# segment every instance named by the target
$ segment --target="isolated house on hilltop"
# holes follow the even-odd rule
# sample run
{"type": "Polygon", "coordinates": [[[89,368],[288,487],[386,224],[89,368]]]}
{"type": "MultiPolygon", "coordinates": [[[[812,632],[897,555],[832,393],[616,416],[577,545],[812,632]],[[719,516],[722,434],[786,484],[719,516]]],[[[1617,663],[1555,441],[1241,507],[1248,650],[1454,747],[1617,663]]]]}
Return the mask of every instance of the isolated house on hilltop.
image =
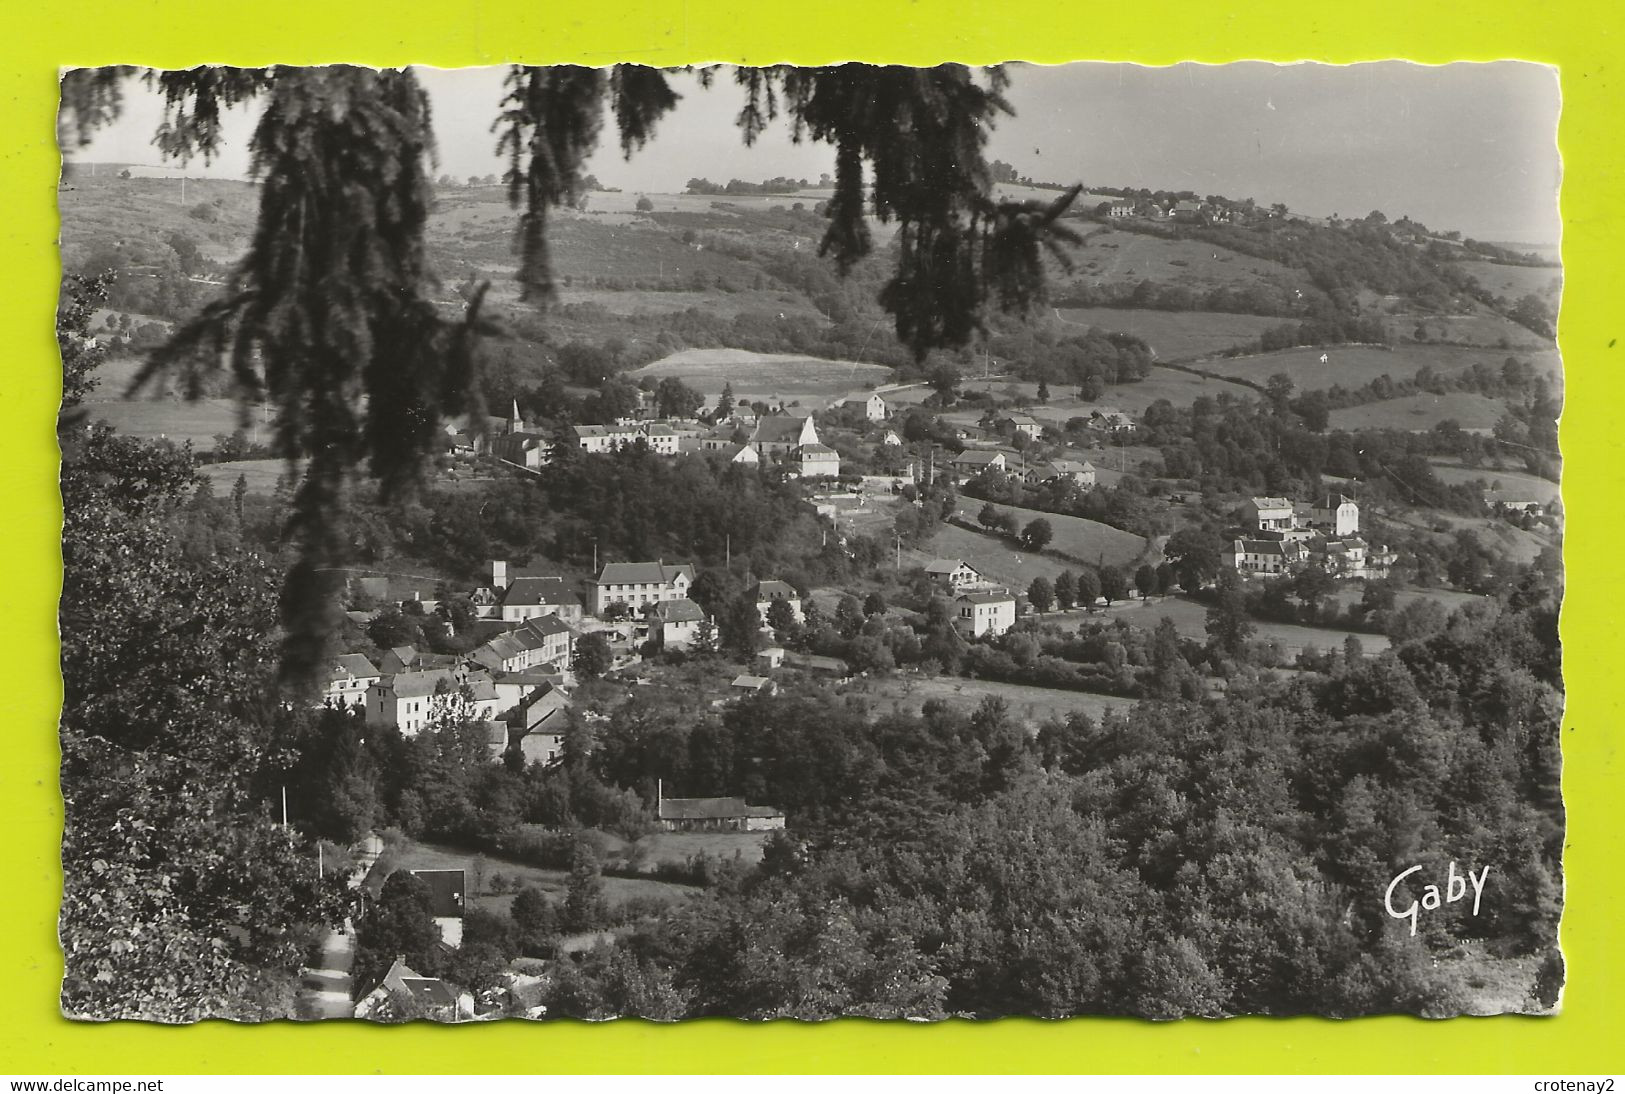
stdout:
{"type": "Polygon", "coordinates": [[[887,404],[883,397],[878,394],[871,394],[865,402],[865,417],[871,421],[880,421],[886,419],[888,412],[887,404]]]}

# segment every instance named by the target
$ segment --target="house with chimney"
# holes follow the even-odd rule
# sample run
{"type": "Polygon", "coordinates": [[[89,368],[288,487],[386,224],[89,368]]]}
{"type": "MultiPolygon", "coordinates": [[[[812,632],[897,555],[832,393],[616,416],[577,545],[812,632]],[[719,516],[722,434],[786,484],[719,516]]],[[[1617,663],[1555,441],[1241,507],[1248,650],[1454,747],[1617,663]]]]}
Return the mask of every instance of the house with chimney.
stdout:
{"type": "Polygon", "coordinates": [[[382,674],[364,655],[351,653],[338,655],[330,663],[321,704],[342,707],[365,706],[367,690],[381,679],[382,674]]]}
{"type": "Polygon", "coordinates": [[[994,590],[961,593],[955,599],[952,623],[962,636],[968,639],[1000,635],[1009,630],[1016,623],[1016,598],[1009,592],[994,590]]]}

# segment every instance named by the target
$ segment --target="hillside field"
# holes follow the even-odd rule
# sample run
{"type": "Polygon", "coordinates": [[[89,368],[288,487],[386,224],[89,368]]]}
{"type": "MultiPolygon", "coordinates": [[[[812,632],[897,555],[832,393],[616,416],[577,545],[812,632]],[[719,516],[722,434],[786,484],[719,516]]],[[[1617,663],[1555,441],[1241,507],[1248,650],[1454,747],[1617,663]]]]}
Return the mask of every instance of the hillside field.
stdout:
{"type": "Polygon", "coordinates": [[[816,409],[867,384],[881,384],[891,377],[891,369],[879,365],[726,349],[686,349],[627,373],[634,382],[649,377],[675,376],[712,400],[730,383],[736,400],[748,402],[754,400],[800,402],[805,408],[816,409]]]}
{"type": "Polygon", "coordinates": [[[1146,280],[1173,283],[1200,289],[1221,286],[1237,287],[1265,281],[1294,287],[1306,280],[1305,276],[1271,260],[1259,259],[1193,240],[1178,240],[1160,236],[1107,229],[1089,235],[1084,246],[1071,252],[1077,267],[1070,278],[1058,279],[1057,287],[1067,282],[1098,284],[1146,280]]]}
{"type": "Polygon", "coordinates": [[[1480,481],[1486,484],[1488,495],[1493,499],[1505,501],[1534,500],[1546,505],[1560,496],[1559,484],[1546,479],[1513,469],[1497,470],[1487,467],[1469,468],[1437,458],[1430,461],[1435,474],[1441,481],[1452,484],[1480,481]]]}
{"type": "Polygon", "coordinates": [[[1386,400],[1335,410],[1330,413],[1330,428],[1339,430],[1394,429],[1425,431],[1446,420],[1454,420],[1463,430],[1489,432],[1506,411],[1502,400],[1468,392],[1451,392],[1444,395],[1421,394],[1386,400]]]}
{"type": "MultiPolygon", "coordinates": [[[[1452,374],[1470,368],[1477,362],[1499,370],[1508,355],[1507,350],[1424,344],[1409,344],[1387,349],[1375,346],[1353,345],[1297,348],[1236,358],[1218,358],[1197,362],[1198,367],[1221,377],[1243,379],[1262,386],[1276,372],[1290,375],[1298,392],[1325,389],[1337,385],[1353,389],[1385,375],[1395,380],[1410,379],[1425,365],[1440,374],[1452,374]],[[1328,361],[1319,361],[1323,353],[1328,361]]],[[[1548,376],[1561,373],[1555,350],[1523,355],[1548,376]]]]}
{"type": "Polygon", "coordinates": [[[1482,287],[1511,301],[1528,294],[1535,294],[1550,303],[1555,303],[1562,280],[1562,269],[1553,267],[1535,267],[1506,265],[1484,261],[1467,261],[1459,264],[1460,269],[1476,279],[1482,287]]]}
{"type": "Polygon", "coordinates": [[[269,496],[273,494],[280,479],[286,472],[286,462],[279,459],[265,459],[203,464],[198,466],[199,474],[210,480],[217,497],[230,494],[239,476],[246,480],[247,491],[250,495],[269,496]]]}
{"type": "Polygon", "coordinates": [[[1550,350],[1551,343],[1528,329],[1500,315],[1486,312],[1481,314],[1440,316],[1403,313],[1384,316],[1383,323],[1389,339],[1394,343],[1414,341],[1418,325],[1423,327],[1430,341],[1482,346],[1499,346],[1504,339],[1509,350],[1515,352],[1550,350]]]}
{"type": "MultiPolygon", "coordinates": [[[[1022,551],[1012,540],[954,525],[944,525],[936,534],[926,551],[916,552],[927,556],[923,561],[938,558],[963,558],[992,579],[1005,582],[1024,590],[1029,582],[1040,574],[1052,578],[1065,569],[1077,569],[1077,563],[1022,551]]],[[[1100,523],[1080,518],[1001,505],[997,508],[1013,514],[1020,528],[1038,517],[1050,521],[1055,535],[1048,549],[1082,559],[1090,564],[1124,565],[1137,562],[1146,547],[1143,538],[1100,523]]],[[[985,502],[971,498],[961,498],[956,511],[960,518],[973,523],[985,502]]]]}
{"type": "MultiPolygon", "coordinates": [[[[1291,658],[1309,647],[1323,651],[1341,648],[1347,637],[1352,635],[1358,639],[1367,655],[1379,654],[1391,646],[1385,635],[1362,633],[1333,628],[1297,625],[1253,620],[1254,640],[1277,642],[1291,658]]],[[[1206,643],[1206,606],[1181,596],[1167,596],[1145,601],[1136,601],[1113,614],[1115,618],[1145,629],[1154,629],[1164,617],[1171,618],[1182,637],[1206,643]]]]}
{"type": "Polygon", "coordinates": [[[1131,335],[1145,341],[1160,360],[1183,360],[1218,353],[1237,345],[1254,341],[1267,329],[1291,322],[1284,318],[1201,311],[1181,312],[1144,309],[1094,308],[1057,308],[1057,316],[1067,323],[1131,335]]]}
{"type": "Polygon", "coordinates": [[[917,713],[926,702],[936,700],[965,713],[971,713],[986,698],[992,696],[1003,699],[1008,705],[1009,713],[1034,730],[1044,721],[1076,712],[1085,713],[1097,721],[1109,710],[1126,711],[1134,705],[1134,700],[1083,692],[948,676],[930,677],[910,673],[881,678],[866,679],[843,688],[842,695],[859,694],[874,701],[878,709],[917,713]]]}

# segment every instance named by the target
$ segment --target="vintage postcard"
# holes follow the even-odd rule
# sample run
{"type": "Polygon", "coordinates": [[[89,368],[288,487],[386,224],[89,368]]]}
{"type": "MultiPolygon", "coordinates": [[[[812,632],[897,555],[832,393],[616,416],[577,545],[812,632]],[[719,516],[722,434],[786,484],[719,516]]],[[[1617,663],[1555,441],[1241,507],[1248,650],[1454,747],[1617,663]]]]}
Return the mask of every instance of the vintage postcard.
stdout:
{"type": "Polygon", "coordinates": [[[1556,1014],[1562,993],[1561,600],[1558,79],[1552,68],[1519,62],[1427,65],[643,67],[70,69],[62,74],[61,307],[63,1014],[89,1020],[736,1018],[1556,1014]]]}

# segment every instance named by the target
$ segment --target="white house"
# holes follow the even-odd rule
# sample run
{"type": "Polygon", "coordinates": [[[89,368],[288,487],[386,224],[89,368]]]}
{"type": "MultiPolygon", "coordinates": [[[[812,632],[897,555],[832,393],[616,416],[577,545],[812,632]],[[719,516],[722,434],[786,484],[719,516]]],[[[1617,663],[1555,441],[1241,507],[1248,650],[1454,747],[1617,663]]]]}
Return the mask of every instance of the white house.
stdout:
{"type": "Polygon", "coordinates": [[[867,420],[880,421],[887,417],[888,409],[885,400],[878,394],[871,394],[865,404],[865,412],[867,420]]]}
{"type": "Polygon", "coordinates": [[[1007,631],[1016,622],[1016,599],[1007,592],[986,591],[960,594],[955,601],[957,610],[953,622],[962,635],[968,638],[975,638],[990,634],[996,636],[1007,631]]]}
{"type": "Polygon", "coordinates": [[[785,582],[777,580],[764,580],[758,584],[756,596],[758,610],[764,627],[768,626],[768,615],[773,603],[780,602],[788,604],[798,624],[803,618],[801,599],[794,587],[785,582]]]}
{"type": "Polygon", "coordinates": [[[1294,507],[1289,499],[1281,497],[1262,497],[1256,496],[1248,499],[1243,508],[1248,522],[1259,531],[1287,531],[1293,528],[1294,507]]]}
{"type": "Polygon", "coordinates": [[[815,443],[802,446],[798,451],[800,475],[805,478],[837,478],[840,473],[840,459],[836,450],[822,444],[815,443]]]}
{"type": "Polygon", "coordinates": [[[685,649],[692,645],[698,635],[700,625],[706,618],[701,608],[691,600],[680,598],[657,603],[647,616],[652,638],[658,633],[660,644],[666,650],[685,649]]]}
{"type": "Polygon", "coordinates": [[[362,654],[342,654],[333,659],[329,669],[326,688],[323,693],[323,704],[345,707],[365,705],[367,691],[381,679],[381,672],[362,654]]]}
{"type": "Polygon", "coordinates": [[[369,724],[394,726],[407,736],[414,735],[443,714],[460,708],[467,717],[484,720],[495,717],[501,701],[489,676],[482,673],[465,677],[462,684],[468,688],[466,708],[458,679],[450,672],[443,670],[401,672],[374,685],[367,692],[366,719],[369,724]]]}
{"type": "Polygon", "coordinates": [[[1337,493],[1332,493],[1317,498],[1311,505],[1309,513],[1310,522],[1316,526],[1327,529],[1331,535],[1339,538],[1357,535],[1359,531],[1359,506],[1353,499],[1337,493]]]}
{"type": "Polygon", "coordinates": [[[953,456],[950,460],[950,466],[955,472],[968,477],[972,477],[987,469],[1006,470],[1006,461],[1004,453],[1000,451],[978,450],[966,450],[953,456]]]}
{"type": "Polygon", "coordinates": [[[983,576],[976,568],[959,559],[936,559],[925,566],[926,574],[935,581],[945,584],[951,589],[957,590],[982,583],[983,576]]]}
{"type": "Polygon", "coordinates": [[[1028,474],[1029,481],[1046,482],[1057,480],[1068,480],[1082,488],[1093,488],[1096,483],[1096,468],[1087,461],[1081,462],[1065,459],[1057,459],[1034,466],[1028,474]]]}
{"type": "Polygon", "coordinates": [[[686,598],[694,579],[694,568],[687,564],[668,565],[658,561],[638,563],[611,563],[604,566],[599,576],[591,582],[591,605],[593,614],[601,616],[611,604],[625,603],[635,611],[647,605],[686,598]]]}
{"type": "Polygon", "coordinates": [[[996,424],[1002,427],[1008,427],[1011,431],[1025,435],[1032,439],[1037,439],[1042,435],[1044,425],[1026,414],[1010,414],[997,419],[996,424]]]}

